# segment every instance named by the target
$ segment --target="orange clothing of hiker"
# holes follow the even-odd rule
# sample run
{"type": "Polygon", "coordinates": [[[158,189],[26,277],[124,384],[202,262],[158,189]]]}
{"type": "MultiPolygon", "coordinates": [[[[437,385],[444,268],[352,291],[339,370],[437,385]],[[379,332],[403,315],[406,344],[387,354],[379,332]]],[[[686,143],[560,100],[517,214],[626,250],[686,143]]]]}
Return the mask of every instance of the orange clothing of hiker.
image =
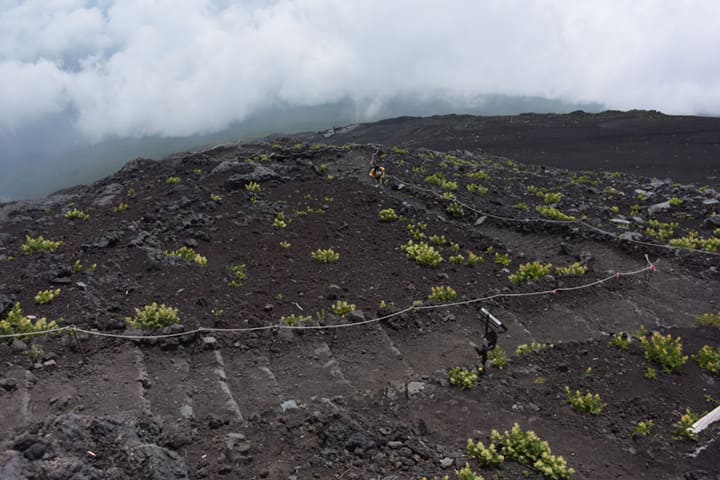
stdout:
{"type": "Polygon", "coordinates": [[[378,182],[381,180],[385,173],[385,168],[381,166],[375,166],[369,171],[369,176],[378,182]]]}

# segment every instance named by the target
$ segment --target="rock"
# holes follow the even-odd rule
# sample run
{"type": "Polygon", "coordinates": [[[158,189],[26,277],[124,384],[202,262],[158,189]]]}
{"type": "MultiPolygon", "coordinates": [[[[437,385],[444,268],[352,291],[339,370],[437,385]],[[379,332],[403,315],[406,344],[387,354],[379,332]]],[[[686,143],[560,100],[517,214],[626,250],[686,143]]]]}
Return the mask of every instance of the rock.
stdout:
{"type": "Polygon", "coordinates": [[[710,217],[705,220],[705,226],[709,228],[713,228],[720,227],[720,215],[715,215],[710,217]]]}
{"type": "Polygon", "coordinates": [[[720,204],[720,200],[716,199],[706,199],[701,203],[705,206],[717,205],[720,204]]]}
{"type": "Polygon", "coordinates": [[[352,323],[362,322],[366,320],[364,313],[360,310],[354,310],[349,314],[349,318],[352,323]]]}
{"type": "Polygon", "coordinates": [[[215,337],[209,336],[205,336],[207,337],[202,337],[202,346],[203,350],[213,350],[218,348],[217,340],[215,337]]]}
{"type": "Polygon", "coordinates": [[[227,463],[234,463],[238,456],[247,454],[251,449],[251,444],[243,434],[239,433],[228,433],[223,437],[224,449],[223,453],[224,459],[227,463]]]}
{"type": "Polygon", "coordinates": [[[291,410],[297,410],[300,408],[295,400],[286,400],[281,403],[280,406],[281,411],[284,413],[291,410]]]}
{"type": "Polygon", "coordinates": [[[407,394],[409,398],[419,395],[425,388],[425,382],[418,382],[414,381],[407,384],[407,394]]]}
{"type": "Polygon", "coordinates": [[[212,429],[216,429],[221,427],[229,423],[227,419],[223,419],[218,415],[212,413],[207,415],[207,421],[208,427],[212,429]]]}
{"type": "Polygon", "coordinates": [[[0,294],[0,318],[4,318],[7,311],[8,311],[14,306],[15,302],[15,298],[8,295],[0,294]]]}
{"type": "Polygon", "coordinates": [[[442,459],[441,458],[440,463],[441,467],[446,469],[451,467],[453,465],[454,461],[452,458],[446,457],[442,459]]]}
{"type": "Polygon", "coordinates": [[[24,451],[23,454],[28,460],[32,461],[41,459],[44,455],[48,448],[48,446],[45,442],[37,441],[24,451]]]}
{"type": "Polygon", "coordinates": [[[444,370],[435,370],[431,376],[431,380],[442,387],[449,387],[449,380],[447,372],[444,370]]]}
{"type": "Polygon", "coordinates": [[[44,362],[43,361],[43,366],[47,368],[58,366],[55,360],[48,360],[44,362]]]}
{"type": "Polygon", "coordinates": [[[6,391],[11,392],[16,390],[17,388],[17,381],[13,378],[3,378],[1,379],[0,380],[0,388],[6,391]]]}
{"type": "Polygon", "coordinates": [[[398,449],[402,447],[403,446],[403,442],[399,441],[389,441],[387,444],[388,447],[392,449],[398,449]]]}
{"type": "Polygon", "coordinates": [[[481,216],[474,222],[474,226],[479,226],[483,224],[487,219],[487,216],[481,216]]]}
{"type": "Polygon", "coordinates": [[[242,172],[230,176],[224,183],[225,189],[229,191],[244,190],[246,184],[250,182],[266,182],[272,180],[279,180],[283,179],[273,170],[262,165],[252,164],[240,164],[232,170],[242,172]]]}
{"type": "Polygon", "coordinates": [[[76,286],[80,288],[81,290],[86,291],[87,289],[87,284],[83,282],[76,282],[76,286]]]}
{"type": "Polygon", "coordinates": [[[639,241],[643,239],[642,234],[638,233],[639,232],[626,231],[621,234],[620,237],[623,240],[635,241],[639,241]]]}
{"type": "Polygon", "coordinates": [[[71,283],[71,279],[69,277],[65,276],[59,276],[50,280],[51,284],[62,285],[67,285],[71,283]]]}
{"type": "Polygon", "coordinates": [[[28,347],[27,346],[22,340],[16,339],[12,341],[11,346],[13,353],[22,353],[26,351],[28,347]]]}
{"type": "Polygon", "coordinates": [[[120,183],[114,183],[106,186],[99,192],[93,201],[93,205],[99,207],[106,207],[111,205],[114,201],[116,196],[122,191],[123,187],[120,183]]]}
{"type": "Polygon", "coordinates": [[[629,226],[631,223],[631,222],[624,218],[616,217],[617,218],[612,218],[610,221],[613,223],[621,225],[629,226]]]}
{"type": "Polygon", "coordinates": [[[657,203],[648,207],[647,210],[650,215],[652,215],[663,212],[667,211],[671,208],[670,201],[667,201],[663,202],[657,203]]]}

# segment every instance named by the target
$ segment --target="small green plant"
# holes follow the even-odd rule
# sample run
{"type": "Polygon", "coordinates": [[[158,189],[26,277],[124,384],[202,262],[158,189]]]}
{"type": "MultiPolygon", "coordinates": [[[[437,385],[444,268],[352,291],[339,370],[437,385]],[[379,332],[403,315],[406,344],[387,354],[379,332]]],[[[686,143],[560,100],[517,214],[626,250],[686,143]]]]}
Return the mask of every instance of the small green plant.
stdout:
{"type": "Polygon", "coordinates": [[[445,303],[453,300],[458,296],[455,290],[448,286],[436,286],[431,288],[431,292],[428,296],[428,300],[434,303],[445,303]]]}
{"type": "Polygon", "coordinates": [[[391,153],[398,155],[406,155],[408,152],[408,150],[402,148],[397,146],[393,146],[391,149],[391,153]]]}
{"type": "Polygon", "coordinates": [[[630,208],[630,216],[634,216],[632,217],[638,216],[641,208],[642,208],[641,205],[637,204],[633,204],[630,208]]]}
{"type": "Polygon", "coordinates": [[[484,480],[484,478],[474,472],[467,462],[466,462],[465,466],[460,469],[455,471],[456,479],[459,480],[484,480]]]}
{"type": "Polygon", "coordinates": [[[672,239],[669,240],[669,245],[682,248],[699,250],[703,250],[711,252],[717,252],[720,248],[720,238],[715,237],[711,238],[706,238],[700,237],[698,233],[694,231],[690,231],[686,236],[672,239]]]}
{"type": "Polygon", "coordinates": [[[281,322],[293,327],[298,325],[312,320],[312,316],[306,316],[300,315],[293,314],[289,315],[283,316],[280,319],[281,322]]]}
{"type": "Polygon", "coordinates": [[[33,238],[26,234],[26,242],[21,246],[22,252],[26,255],[43,251],[53,253],[64,243],[60,241],[53,241],[44,239],[42,235],[38,236],[37,238],[33,238]]]}
{"type": "Polygon", "coordinates": [[[610,208],[609,206],[609,211],[614,214],[617,215],[619,212],[619,207],[617,206],[611,206],[610,208]]]}
{"type": "Polygon", "coordinates": [[[542,385],[544,384],[546,380],[545,377],[541,376],[539,376],[535,378],[534,383],[538,385],[542,385]]]}
{"type": "Polygon", "coordinates": [[[468,266],[473,267],[479,263],[484,263],[485,259],[481,256],[479,256],[474,253],[470,251],[467,252],[467,257],[466,261],[468,266]]]}
{"type": "Polygon", "coordinates": [[[478,184],[474,183],[470,183],[466,185],[466,190],[469,192],[473,193],[477,193],[481,195],[485,195],[489,192],[488,188],[478,184]]]}
{"type": "Polygon", "coordinates": [[[495,252],[494,256],[494,260],[495,264],[498,264],[504,267],[508,267],[510,265],[511,261],[510,257],[508,253],[501,254],[497,252],[495,252]]]}
{"type": "Polygon", "coordinates": [[[653,420],[647,420],[643,421],[639,421],[635,426],[632,433],[633,436],[648,436],[651,432],[652,428],[654,424],[653,420]]]}
{"type": "Polygon", "coordinates": [[[480,171],[473,172],[465,174],[466,177],[473,180],[489,180],[490,178],[488,174],[484,171],[480,170],[480,171]]]}
{"type": "Polygon", "coordinates": [[[671,197],[668,202],[670,206],[675,207],[679,206],[683,204],[683,200],[677,197],[671,197]]]}
{"type": "Polygon", "coordinates": [[[428,237],[428,239],[431,244],[441,246],[447,244],[447,241],[444,235],[432,235],[428,237]]]}
{"type": "Polygon", "coordinates": [[[330,248],[331,249],[318,249],[311,253],[311,258],[320,263],[335,263],[339,260],[340,256],[337,252],[330,248]]]}
{"type": "Polygon", "coordinates": [[[442,198],[446,200],[453,201],[454,201],[458,198],[457,197],[454,193],[450,192],[443,192],[441,195],[442,198]]]}
{"type": "Polygon", "coordinates": [[[159,305],[154,301],[151,305],[146,305],[143,309],[135,308],[135,317],[125,317],[126,324],[131,328],[136,328],[144,330],[155,330],[179,323],[178,312],[177,308],[168,307],[163,304],[159,305]]]}
{"type": "Polygon", "coordinates": [[[556,267],[555,273],[560,276],[582,276],[586,274],[588,270],[587,266],[583,265],[579,262],[575,262],[572,264],[567,266],[561,267],[556,267]]]}
{"type": "Polygon", "coordinates": [[[465,258],[461,255],[453,255],[448,258],[449,262],[455,264],[461,265],[465,263],[465,258]]]}
{"type": "Polygon", "coordinates": [[[552,273],[552,264],[550,263],[544,264],[538,261],[536,261],[529,263],[521,264],[516,272],[508,276],[509,281],[514,284],[521,284],[531,280],[536,281],[552,273]]]}
{"type": "Polygon", "coordinates": [[[536,206],[535,211],[541,215],[552,220],[568,222],[575,221],[575,217],[565,214],[557,209],[553,207],[543,206],[536,206]]]}
{"type": "Polygon", "coordinates": [[[71,220],[80,220],[85,221],[89,220],[90,216],[89,214],[80,210],[76,208],[67,211],[64,218],[71,220]]]}
{"type": "Polygon", "coordinates": [[[508,362],[506,352],[501,346],[497,346],[488,352],[488,358],[494,367],[501,369],[505,367],[508,362]]]}
{"type": "Polygon", "coordinates": [[[411,223],[407,225],[408,231],[412,239],[416,241],[420,241],[424,240],[426,236],[424,232],[427,228],[427,224],[422,222],[418,223],[411,223]]]}
{"type": "Polygon", "coordinates": [[[477,384],[478,375],[474,372],[464,369],[460,367],[457,367],[450,370],[448,374],[450,384],[459,387],[463,389],[470,389],[474,388],[477,384]]]}
{"type": "Polygon", "coordinates": [[[216,194],[211,194],[210,196],[210,200],[217,203],[221,202],[223,199],[222,195],[216,194]]]}
{"type": "Polygon", "coordinates": [[[523,202],[520,202],[513,205],[513,208],[523,211],[528,212],[530,211],[530,208],[528,204],[523,202]]]}
{"type": "Polygon", "coordinates": [[[32,344],[30,348],[26,353],[26,354],[33,364],[37,364],[41,362],[45,356],[45,352],[43,348],[38,344],[32,344]]]}
{"type": "MultiPolygon", "coordinates": [[[[7,314],[5,320],[0,320],[0,335],[5,335],[28,334],[27,336],[21,337],[21,340],[28,342],[34,337],[33,333],[54,329],[58,327],[57,323],[53,321],[48,322],[45,317],[35,320],[33,323],[34,318],[29,317],[22,314],[20,303],[18,301],[7,314]]],[[[11,343],[13,339],[6,339],[7,343],[11,343]]]]}
{"type": "Polygon", "coordinates": [[[645,336],[638,338],[643,348],[645,358],[660,365],[666,373],[674,372],[680,369],[686,362],[689,357],[682,355],[682,343],[680,337],[674,338],[670,335],[664,336],[654,331],[650,337],[645,336]]]}
{"type": "Polygon", "coordinates": [[[589,392],[583,395],[580,391],[576,390],[573,393],[567,385],[565,389],[567,403],[578,413],[589,413],[593,415],[598,415],[604,408],[607,405],[601,401],[599,394],[593,394],[589,392]]]}
{"type": "Polygon", "coordinates": [[[708,345],[704,345],[693,358],[701,368],[715,375],[720,375],[720,347],[714,348],[708,345]]]}
{"type": "Polygon", "coordinates": [[[96,270],[97,266],[95,263],[91,265],[91,266],[86,269],[86,273],[90,274],[94,272],[96,270]]]}
{"type": "Polygon", "coordinates": [[[645,373],[644,372],[644,377],[649,380],[656,380],[657,378],[657,372],[654,368],[650,367],[647,367],[645,373]]]}
{"type": "Polygon", "coordinates": [[[543,440],[532,431],[524,432],[516,422],[508,433],[508,430],[501,434],[494,429],[491,433],[491,438],[493,443],[506,460],[510,459],[530,466],[543,475],[553,480],[566,480],[575,472],[567,464],[563,457],[553,455],[547,441],[543,440]]]}
{"type": "Polygon", "coordinates": [[[129,188],[127,191],[127,197],[131,198],[135,196],[136,193],[134,188],[129,188]]]}
{"type": "Polygon", "coordinates": [[[245,271],[246,265],[244,264],[229,265],[229,269],[232,279],[228,283],[229,287],[238,288],[244,284],[242,282],[248,277],[245,271]]]}
{"type": "Polygon", "coordinates": [[[695,316],[695,323],[698,325],[703,326],[720,327],[720,313],[706,313],[695,316]]]}
{"type": "Polygon", "coordinates": [[[522,344],[517,347],[515,353],[516,355],[520,356],[550,348],[553,348],[553,344],[549,344],[534,342],[529,343],[531,344],[522,344]]]}
{"type": "Polygon", "coordinates": [[[331,311],[335,314],[343,318],[356,309],[356,306],[347,302],[343,300],[339,300],[331,306],[331,311]]]}
{"type": "Polygon", "coordinates": [[[193,249],[189,247],[184,246],[180,248],[175,250],[167,250],[163,253],[166,257],[175,258],[180,258],[184,260],[189,263],[194,263],[198,265],[203,267],[207,265],[207,258],[199,254],[193,249]]]}
{"type": "Polygon", "coordinates": [[[677,422],[673,424],[674,429],[673,433],[673,437],[678,440],[686,439],[696,441],[698,440],[697,434],[688,429],[700,418],[699,414],[692,412],[688,407],[680,417],[677,422]]]}
{"type": "Polygon", "coordinates": [[[439,172],[432,175],[425,177],[425,183],[426,183],[440,187],[443,191],[455,191],[458,187],[457,183],[452,181],[448,181],[442,173],[439,172]]]}
{"type": "Polygon", "coordinates": [[[273,222],[273,226],[274,228],[283,229],[287,228],[288,224],[290,223],[290,219],[286,219],[285,214],[282,212],[278,212],[273,222]]]}
{"type": "Polygon", "coordinates": [[[81,272],[83,267],[79,259],[75,261],[71,268],[72,273],[77,273],[81,272]]]}
{"type": "Polygon", "coordinates": [[[648,237],[654,238],[658,240],[663,241],[672,237],[673,237],[675,229],[677,229],[680,224],[673,222],[668,223],[659,221],[651,218],[648,222],[649,227],[646,228],[645,233],[648,237]]]}
{"type": "Polygon", "coordinates": [[[446,209],[447,212],[453,217],[459,218],[463,217],[465,213],[463,207],[459,203],[453,202],[446,209]]]}
{"type": "Polygon", "coordinates": [[[406,244],[401,246],[401,250],[405,253],[407,257],[413,259],[420,265],[430,267],[437,267],[443,260],[441,254],[432,246],[424,242],[416,243],[412,240],[409,240],[406,244]]]}
{"type": "Polygon", "coordinates": [[[631,341],[628,335],[622,332],[614,335],[610,341],[608,345],[616,347],[621,350],[626,351],[629,347],[631,341]]]}
{"type": "Polygon", "coordinates": [[[250,182],[244,185],[244,187],[246,191],[247,192],[254,195],[259,194],[261,191],[261,186],[259,183],[255,182],[250,182]]]}
{"type": "Polygon", "coordinates": [[[176,185],[181,183],[181,178],[177,176],[171,176],[166,179],[166,184],[171,185],[176,185]]]}
{"type": "Polygon", "coordinates": [[[201,176],[203,174],[203,170],[199,168],[194,168],[192,171],[194,175],[201,176]]]}
{"type": "Polygon", "coordinates": [[[537,196],[542,198],[545,205],[551,205],[556,204],[560,202],[562,198],[562,193],[550,193],[552,192],[545,193],[537,192],[537,196]]]}
{"type": "Polygon", "coordinates": [[[486,448],[482,442],[475,443],[472,439],[468,438],[466,448],[468,457],[477,461],[480,467],[493,467],[500,468],[504,462],[504,457],[497,449],[496,445],[492,443],[486,448]]]}
{"type": "Polygon", "coordinates": [[[279,244],[280,247],[284,249],[288,249],[291,247],[291,243],[286,241],[281,241],[279,244]]]}
{"type": "Polygon", "coordinates": [[[128,208],[128,204],[123,202],[122,202],[112,209],[116,213],[121,213],[125,212],[128,208]]]}
{"type": "Polygon", "coordinates": [[[46,304],[50,302],[60,295],[62,289],[58,289],[52,290],[47,290],[39,291],[34,298],[36,304],[46,304]]]}
{"type": "Polygon", "coordinates": [[[391,222],[395,221],[399,218],[398,217],[394,209],[390,208],[382,210],[379,211],[379,217],[380,221],[385,222],[391,222]]]}

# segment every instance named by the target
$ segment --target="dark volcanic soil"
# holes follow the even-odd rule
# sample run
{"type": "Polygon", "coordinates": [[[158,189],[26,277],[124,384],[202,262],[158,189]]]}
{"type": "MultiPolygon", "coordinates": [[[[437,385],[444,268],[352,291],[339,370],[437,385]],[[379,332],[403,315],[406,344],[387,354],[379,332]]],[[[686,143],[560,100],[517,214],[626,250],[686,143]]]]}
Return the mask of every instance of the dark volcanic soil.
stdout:
{"type": "Polygon", "coordinates": [[[608,345],[611,334],[646,329],[681,338],[685,355],[720,344],[720,328],[696,326],[695,315],[718,312],[720,255],[667,248],[667,241],[696,233],[713,250],[712,236],[720,234],[720,196],[714,189],[600,171],[578,174],[554,168],[531,166],[463,146],[452,153],[362,145],[333,146],[288,143],[223,146],[202,153],[179,154],[162,161],[137,160],[97,184],[63,191],[43,201],[0,204],[0,319],[16,301],[33,321],[41,316],[84,331],[32,339],[42,350],[31,360],[28,343],[0,344],[0,478],[61,479],[331,479],[416,479],[453,474],[466,463],[486,478],[544,478],[529,466],[507,461],[502,470],[480,467],[464,450],[468,437],[487,443],[492,429],[507,430],[515,423],[540,435],[576,472],[571,478],[720,479],[720,424],[701,433],[697,441],[674,439],[674,425],[687,408],[700,414],[715,408],[720,398],[718,376],[701,369],[692,357],[673,375],[646,359],[637,339],[624,351],[608,345]],[[475,388],[464,390],[448,384],[448,370],[460,366],[474,370],[483,334],[483,306],[509,327],[498,343],[509,354],[507,367],[489,366],[475,388]],[[130,339],[100,335],[132,336],[152,334],[127,328],[124,319],[152,301],[178,308],[181,325],[153,332],[167,335],[205,327],[206,331],[166,338],[130,339]],[[507,277],[532,260],[564,267],[578,261],[589,270],[580,278],[553,274],[515,286],[507,277]],[[411,224],[417,241],[434,239],[444,261],[434,268],[418,265],[399,248],[411,239],[411,224]],[[606,407],[599,415],[575,413],[565,401],[564,387],[599,394],[606,407]],[[433,286],[452,286],[461,302],[499,293],[494,300],[442,306],[427,299],[433,286]],[[26,235],[64,242],[55,253],[22,254],[26,235]],[[208,260],[204,267],[168,257],[163,252],[188,245],[208,260]],[[546,223],[534,208],[548,204],[581,221],[546,223]],[[373,155],[388,169],[385,181],[378,186],[366,175],[373,155]],[[314,330],[288,330],[281,317],[292,314],[310,317],[302,323],[314,330]],[[555,346],[527,355],[515,354],[516,347],[534,341],[555,346]],[[310,253],[330,248],[340,255],[337,263],[321,264],[310,253]],[[51,302],[40,306],[33,300],[38,291],[57,288],[62,292],[51,302]],[[634,425],[649,419],[655,424],[649,437],[632,436],[634,425]],[[330,309],[340,299],[355,305],[355,311],[342,318],[330,309]],[[613,278],[614,274],[647,268],[647,254],[658,270],[613,278]],[[89,214],[89,220],[69,220],[64,216],[73,207],[89,214]],[[244,265],[245,278],[232,285],[231,265],[244,265]],[[392,208],[400,218],[381,223],[379,211],[392,208]],[[369,320],[412,306],[417,308],[379,322],[369,320]],[[590,288],[566,290],[609,277],[609,281],[590,288]],[[467,266],[468,251],[483,258],[477,265],[467,266]],[[245,185],[256,181],[262,190],[252,194],[245,185]],[[557,289],[553,295],[514,296],[557,289]],[[655,381],[645,377],[649,366],[658,372],[655,381]],[[166,182],[172,175],[182,179],[176,186],[166,182]],[[507,268],[495,260],[507,255],[507,268]]]}

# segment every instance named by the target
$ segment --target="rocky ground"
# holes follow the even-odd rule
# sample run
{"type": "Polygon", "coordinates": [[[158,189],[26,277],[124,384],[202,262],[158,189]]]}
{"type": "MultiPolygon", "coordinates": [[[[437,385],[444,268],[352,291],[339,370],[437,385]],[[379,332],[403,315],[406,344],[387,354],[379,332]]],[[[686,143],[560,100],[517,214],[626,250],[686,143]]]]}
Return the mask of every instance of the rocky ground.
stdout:
{"type": "Polygon", "coordinates": [[[720,470],[720,425],[702,432],[697,440],[675,439],[674,425],[686,409],[704,414],[720,401],[719,379],[690,359],[672,375],[645,358],[636,337],[625,351],[608,345],[612,334],[646,329],[681,338],[685,355],[720,343],[720,329],[695,324],[696,315],[718,312],[720,255],[667,247],[679,238],[704,239],[703,249],[717,248],[712,239],[720,225],[720,197],[712,182],[680,184],[613,171],[571,171],[527,164],[461,145],[444,151],[363,144],[328,145],[288,139],[269,143],[226,146],[158,161],[138,160],[93,185],[66,190],[41,201],[0,204],[0,318],[5,318],[17,302],[32,322],[42,317],[82,330],[0,344],[0,479],[190,479],[209,478],[330,479],[416,479],[453,474],[466,463],[486,478],[544,478],[530,466],[508,461],[501,470],[479,466],[465,451],[468,437],[487,443],[492,429],[507,430],[515,423],[540,435],[575,471],[571,478],[716,479],[720,470]],[[449,384],[448,370],[459,366],[475,371],[484,330],[483,306],[508,326],[498,343],[508,354],[507,366],[490,365],[475,387],[465,390],[449,384]],[[124,318],[153,301],[177,308],[181,323],[159,331],[165,335],[206,328],[188,336],[136,339],[153,333],[129,328],[124,318]],[[532,260],[565,267],[578,261],[589,270],[577,278],[553,273],[516,285],[507,277],[532,260]],[[567,403],[564,387],[599,394],[606,406],[599,415],[575,413],[567,403]],[[416,264],[400,247],[432,238],[443,260],[436,268],[416,264]],[[427,299],[433,286],[452,286],[460,302],[497,294],[493,300],[442,306],[427,299]],[[54,253],[22,254],[27,235],[63,242],[54,253]],[[204,266],[164,255],[185,245],[208,259],[204,266]],[[367,174],[371,160],[384,164],[388,176],[378,186],[367,174]],[[550,223],[536,207],[554,208],[576,220],[550,223]],[[340,255],[336,263],[318,263],[310,253],[331,248],[340,255]],[[534,342],[554,345],[533,354],[515,354],[517,346],[534,342]],[[45,289],[62,290],[50,303],[36,305],[35,294],[45,289]],[[331,311],[338,299],[356,306],[344,317],[331,311]],[[632,435],[637,422],[655,422],[649,436],[632,435]],[[285,329],[290,314],[304,317],[304,330],[285,329]],[[383,223],[378,212],[392,208],[399,218],[383,223]],[[616,276],[648,267],[647,255],[658,271],[616,276]],[[65,217],[74,208],[90,216],[85,220],[65,217]],[[590,288],[567,290],[609,277],[609,281],[590,288]],[[483,259],[468,266],[469,251],[483,259]],[[416,306],[380,322],[371,320],[416,306]],[[657,372],[656,380],[645,378],[649,367],[657,372]],[[244,278],[233,274],[243,264],[244,278]]]}

